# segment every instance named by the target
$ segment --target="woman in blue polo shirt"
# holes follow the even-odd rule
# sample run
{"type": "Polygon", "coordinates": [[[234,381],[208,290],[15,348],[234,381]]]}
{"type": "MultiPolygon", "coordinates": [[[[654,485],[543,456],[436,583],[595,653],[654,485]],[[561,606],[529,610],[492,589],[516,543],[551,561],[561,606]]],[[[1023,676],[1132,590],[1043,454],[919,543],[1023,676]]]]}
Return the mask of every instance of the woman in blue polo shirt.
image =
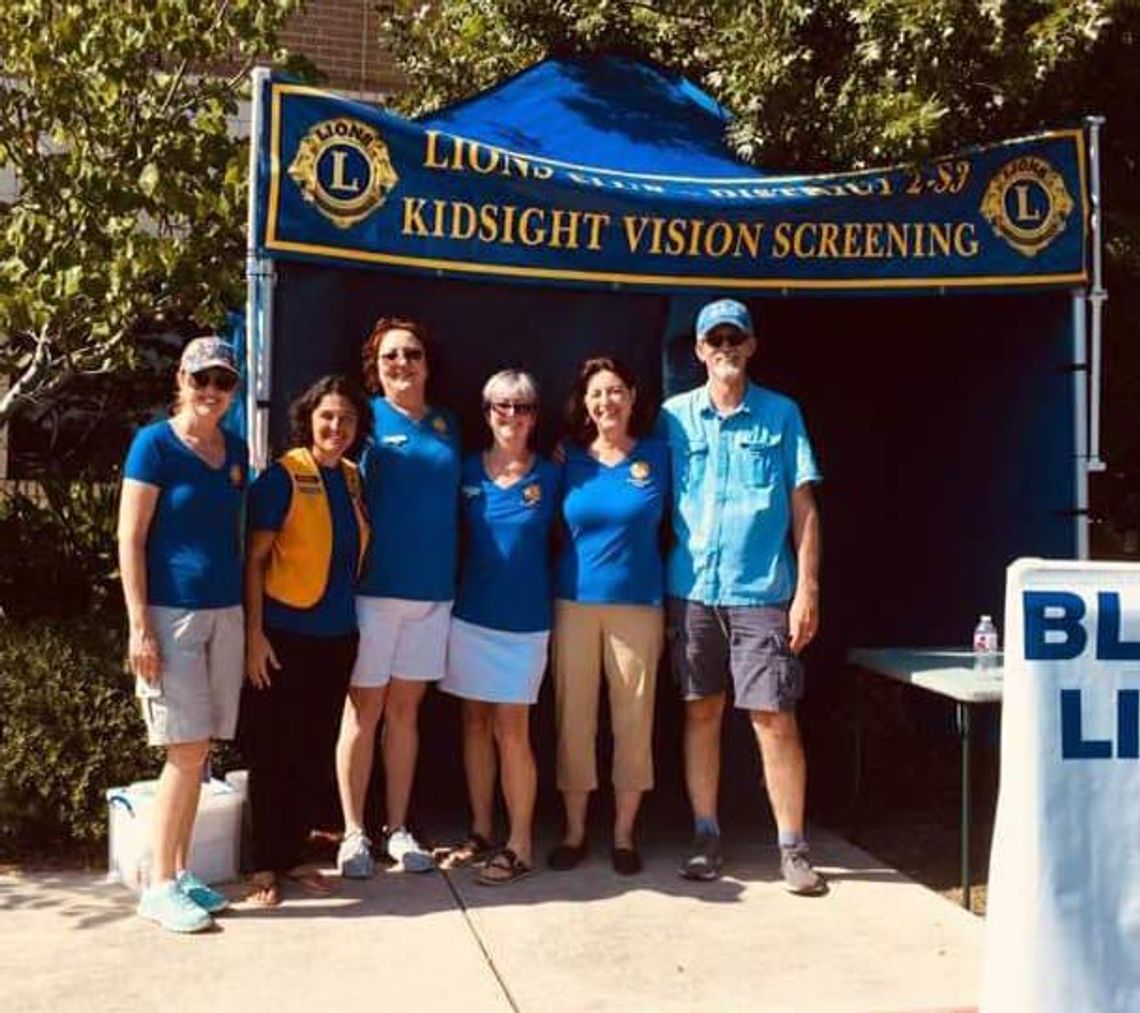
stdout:
{"type": "Polygon", "coordinates": [[[329,884],[319,871],[303,864],[303,850],[312,822],[313,808],[331,771],[335,742],[357,647],[355,591],[369,536],[358,469],[343,457],[369,419],[365,396],[344,376],[327,376],[314,383],[290,408],[291,449],[260,476],[251,488],[246,581],[247,646],[246,661],[248,683],[243,701],[243,742],[250,767],[249,794],[252,818],[253,874],[249,899],[258,906],[274,906],[280,902],[280,878],[289,879],[314,896],[330,893],[329,884]]]}
{"type": "Polygon", "coordinates": [[[337,749],[337,772],[346,830],[337,861],[342,874],[353,879],[372,876],[373,862],[364,824],[364,807],[372,768],[376,727],[383,714],[385,725],[382,741],[386,786],[386,845],[388,856],[409,872],[425,872],[434,867],[432,856],[409,831],[407,817],[418,752],[418,711],[429,683],[442,679],[456,568],[460,450],[458,427],[452,413],[430,406],[425,398],[429,369],[429,339],[425,326],[415,321],[382,317],[363,347],[364,384],[371,396],[374,426],[361,463],[374,539],[357,597],[360,645],[337,749]]]}
{"type": "Polygon", "coordinates": [[[552,648],[558,734],[557,775],[567,821],[563,840],[549,856],[548,865],[564,872],[580,863],[587,851],[586,820],[590,793],[597,787],[595,747],[601,671],[606,673],[614,738],[613,783],[616,797],[611,861],[618,874],[633,875],[643,867],[633,833],[642,794],[653,786],[652,729],[657,668],[663,644],[663,591],[662,526],[670,485],[669,451],[663,441],[639,435],[644,431],[635,375],[619,359],[599,356],[582,363],[572,391],[567,411],[568,437],[563,470],[562,516],[566,535],[557,566],[554,634],[552,648]]]}
{"type": "Polygon", "coordinates": [[[243,631],[241,600],[241,514],[247,455],[244,442],[219,427],[233,399],[239,377],[233,348],[217,336],[194,338],[183,351],[176,383],[176,403],[172,417],[140,429],[131,444],[125,466],[118,527],[119,563],[129,622],[129,657],[151,744],[166,749],[155,802],[151,878],[140,899],[139,914],[175,932],[198,932],[212,925],[211,913],[225,908],[227,900],[185,868],[210,738],[233,738],[242,683],[243,631]]]}
{"type": "Polygon", "coordinates": [[[513,882],[532,872],[532,827],[537,781],[535,763],[529,740],[529,708],[535,703],[546,664],[551,618],[550,534],[557,507],[558,469],[529,449],[538,411],[537,387],[528,373],[506,369],[490,377],[483,389],[483,409],[493,443],[487,451],[464,459],[461,489],[465,542],[459,591],[450,627],[446,676],[440,688],[463,699],[464,760],[473,818],[469,838],[454,857],[476,859],[489,850],[492,834],[497,745],[501,784],[510,824],[506,846],[488,855],[477,880],[487,886],[513,882]]]}

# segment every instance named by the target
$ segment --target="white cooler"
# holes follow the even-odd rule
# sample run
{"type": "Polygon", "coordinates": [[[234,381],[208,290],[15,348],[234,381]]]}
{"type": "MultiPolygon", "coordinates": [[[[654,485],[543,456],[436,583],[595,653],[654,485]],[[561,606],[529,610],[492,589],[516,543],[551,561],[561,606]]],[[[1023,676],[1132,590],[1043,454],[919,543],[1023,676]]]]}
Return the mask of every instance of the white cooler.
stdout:
{"type": "MultiPolygon", "coordinates": [[[[207,883],[227,882],[238,878],[244,792],[220,780],[213,779],[203,784],[191,844],[188,866],[207,883]]],[[[153,809],[157,781],[141,781],[124,788],[107,790],[109,835],[108,842],[108,879],[120,882],[138,893],[148,882],[152,857],[153,809]]]]}

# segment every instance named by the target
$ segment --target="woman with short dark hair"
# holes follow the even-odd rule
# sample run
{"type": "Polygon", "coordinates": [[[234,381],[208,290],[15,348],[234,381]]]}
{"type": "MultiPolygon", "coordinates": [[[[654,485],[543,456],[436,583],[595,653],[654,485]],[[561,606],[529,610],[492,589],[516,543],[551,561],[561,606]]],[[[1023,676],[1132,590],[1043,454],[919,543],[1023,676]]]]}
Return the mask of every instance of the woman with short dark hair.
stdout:
{"type": "Polygon", "coordinates": [[[249,783],[254,871],[249,900],[267,908],[279,904],[281,879],[292,881],[309,894],[323,896],[331,891],[325,876],[304,862],[303,852],[317,802],[333,764],[334,745],[357,648],[355,591],[370,534],[357,467],[344,457],[369,421],[369,407],[363,393],[344,376],[323,376],[290,405],[291,447],[251,486],[246,581],[247,646],[246,659],[248,683],[243,701],[243,743],[250,768],[249,783]]]}

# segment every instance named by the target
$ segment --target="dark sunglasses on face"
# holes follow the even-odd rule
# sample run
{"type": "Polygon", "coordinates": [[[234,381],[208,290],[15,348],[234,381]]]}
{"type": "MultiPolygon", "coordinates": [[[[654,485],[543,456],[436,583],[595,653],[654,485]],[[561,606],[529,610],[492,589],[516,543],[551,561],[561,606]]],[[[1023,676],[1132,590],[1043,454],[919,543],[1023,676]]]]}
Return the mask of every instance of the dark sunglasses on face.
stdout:
{"type": "Polygon", "coordinates": [[[704,344],[713,349],[719,349],[726,345],[733,348],[741,346],[749,339],[749,335],[741,331],[734,329],[725,333],[718,334],[714,333],[706,336],[701,340],[704,344]]]}
{"type": "Polygon", "coordinates": [[[211,386],[222,392],[230,392],[235,388],[238,382],[238,377],[231,371],[217,367],[211,367],[188,375],[193,388],[201,390],[211,386]]]}
{"type": "Polygon", "coordinates": [[[385,352],[381,354],[381,358],[388,362],[394,362],[401,358],[408,363],[413,363],[421,361],[424,357],[424,353],[422,349],[416,348],[397,348],[385,352]]]}
{"type": "Polygon", "coordinates": [[[504,417],[515,415],[527,417],[536,415],[539,407],[533,403],[521,403],[502,401],[486,402],[484,406],[485,411],[492,411],[497,415],[504,417]]]}

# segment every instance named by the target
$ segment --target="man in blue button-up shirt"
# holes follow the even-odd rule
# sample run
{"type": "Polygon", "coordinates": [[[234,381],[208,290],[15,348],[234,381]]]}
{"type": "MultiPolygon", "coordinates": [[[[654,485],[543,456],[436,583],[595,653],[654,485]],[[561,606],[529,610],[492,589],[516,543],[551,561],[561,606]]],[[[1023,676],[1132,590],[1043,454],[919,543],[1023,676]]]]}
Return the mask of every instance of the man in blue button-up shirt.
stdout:
{"type": "Polygon", "coordinates": [[[818,628],[820,524],[811,487],[820,477],[798,406],[790,399],[749,382],[745,366],[757,347],[747,307],[727,298],[706,305],[698,316],[696,354],[707,370],[708,384],[666,401],[658,424],[671,449],[674,482],[673,545],[667,564],[667,609],[673,668],[686,705],[684,744],[686,780],[695,820],[695,842],[679,872],[689,879],[711,880],[720,875],[721,855],[717,811],[721,725],[730,678],[737,708],[748,709],[762,754],[769,797],[777,824],[783,876],[790,891],[804,895],[825,892],[825,881],[809,864],[804,833],[805,760],[794,708],[804,689],[799,653],[813,638],[818,628]]]}

